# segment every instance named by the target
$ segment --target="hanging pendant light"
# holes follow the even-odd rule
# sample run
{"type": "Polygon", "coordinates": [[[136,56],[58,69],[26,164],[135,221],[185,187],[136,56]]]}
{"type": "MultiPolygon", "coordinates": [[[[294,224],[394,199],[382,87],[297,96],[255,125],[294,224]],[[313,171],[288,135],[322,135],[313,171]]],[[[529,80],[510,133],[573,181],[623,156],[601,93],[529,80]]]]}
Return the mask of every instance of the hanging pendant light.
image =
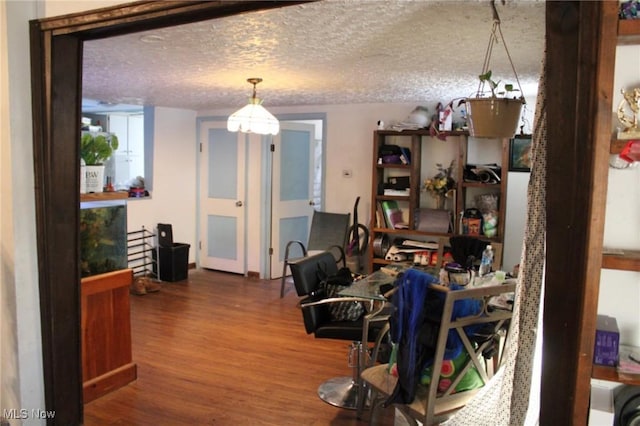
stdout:
{"type": "Polygon", "coordinates": [[[228,117],[227,130],[234,133],[238,131],[246,133],[269,134],[276,135],[279,131],[279,121],[261,105],[261,100],[256,97],[256,85],[263,80],[260,78],[250,78],[246,80],[253,85],[253,94],[248,104],[228,117]]]}

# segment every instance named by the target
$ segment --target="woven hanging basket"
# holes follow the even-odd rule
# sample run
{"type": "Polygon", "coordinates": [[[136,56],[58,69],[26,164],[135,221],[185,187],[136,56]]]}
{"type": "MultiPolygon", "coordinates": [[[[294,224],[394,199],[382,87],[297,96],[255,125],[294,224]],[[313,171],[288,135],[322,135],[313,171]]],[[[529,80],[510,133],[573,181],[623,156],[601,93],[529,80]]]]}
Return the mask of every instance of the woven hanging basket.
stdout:
{"type": "Polygon", "coordinates": [[[516,132],[518,123],[525,100],[521,85],[500,27],[500,19],[495,4],[495,0],[490,0],[493,13],[493,22],[479,83],[478,89],[475,98],[466,98],[467,119],[470,135],[474,137],[487,138],[512,138],[516,132]],[[517,91],[521,94],[521,98],[499,97],[497,87],[499,83],[491,81],[491,72],[490,65],[492,52],[494,45],[498,40],[501,40],[516,80],[518,87],[517,91]],[[492,97],[483,97],[483,90],[486,83],[490,85],[492,97]]]}
{"type": "Polygon", "coordinates": [[[523,103],[523,99],[491,98],[470,98],[466,100],[467,116],[470,136],[484,138],[512,138],[516,132],[521,113],[523,103]]]}

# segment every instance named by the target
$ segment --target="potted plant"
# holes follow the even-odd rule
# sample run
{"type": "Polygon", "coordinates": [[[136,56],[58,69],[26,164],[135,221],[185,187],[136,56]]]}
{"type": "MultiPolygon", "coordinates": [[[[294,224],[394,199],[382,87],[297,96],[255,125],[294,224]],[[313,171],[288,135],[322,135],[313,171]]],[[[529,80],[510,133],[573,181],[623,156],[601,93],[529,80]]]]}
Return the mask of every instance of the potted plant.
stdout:
{"type": "Polygon", "coordinates": [[[467,118],[469,127],[469,134],[474,137],[497,138],[511,138],[515,134],[522,107],[525,102],[516,70],[508,50],[507,45],[500,27],[501,21],[494,1],[492,1],[493,22],[482,70],[479,76],[480,81],[475,98],[466,99],[467,118]],[[504,88],[499,88],[500,81],[493,81],[490,66],[494,44],[501,41],[515,77],[519,90],[515,90],[511,84],[504,84],[504,88]],[[490,96],[483,90],[488,83],[490,91],[490,96]],[[520,91],[520,97],[511,96],[514,91],[520,91]]]}
{"type": "Polygon", "coordinates": [[[466,98],[467,117],[470,135],[475,137],[496,138],[511,138],[516,132],[525,98],[515,96],[514,92],[520,92],[511,84],[504,84],[500,85],[501,81],[495,81],[491,78],[493,71],[489,70],[479,75],[480,85],[476,98],[466,98]],[[484,88],[486,84],[490,88],[490,96],[485,96],[484,88]]]}
{"type": "Polygon", "coordinates": [[[114,134],[83,132],[80,145],[80,156],[84,163],[85,171],[85,192],[102,192],[104,183],[104,164],[118,147],[118,137],[114,134]]]}

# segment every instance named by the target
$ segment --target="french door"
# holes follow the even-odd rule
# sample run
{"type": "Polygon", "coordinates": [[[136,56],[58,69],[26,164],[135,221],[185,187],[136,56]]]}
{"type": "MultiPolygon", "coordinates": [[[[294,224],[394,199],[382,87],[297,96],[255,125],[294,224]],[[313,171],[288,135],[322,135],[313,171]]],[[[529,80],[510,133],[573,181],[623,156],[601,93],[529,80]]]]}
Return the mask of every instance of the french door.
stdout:
{"type": "Polygon", "coordinates": [[[314,182],[320,185],[320,180],[316,178],[316,171],[320,171],[321,166],[315,141],[315,126],[310,124],[297,122],[281,122],[281,132],[273,138],[272,163],[272,193],[271,250],[270,279],[280,278],[282,274],[285,247],[288,241],[299,240],[306,244],[310,227],[313,210],[319,199],[319,191],[314,186],[314,182]]]}
{"type": "Polygon", "coordinates": [[[200,215],[200,256],[199,261],[201,267],[245,274],[245,244],[246,212],[245,208],[246,142],[245,134],[227,132],[226,123],[216,122],[202,122],[200,129],[200,146],[201,152],[199,184],[200,215]]]}

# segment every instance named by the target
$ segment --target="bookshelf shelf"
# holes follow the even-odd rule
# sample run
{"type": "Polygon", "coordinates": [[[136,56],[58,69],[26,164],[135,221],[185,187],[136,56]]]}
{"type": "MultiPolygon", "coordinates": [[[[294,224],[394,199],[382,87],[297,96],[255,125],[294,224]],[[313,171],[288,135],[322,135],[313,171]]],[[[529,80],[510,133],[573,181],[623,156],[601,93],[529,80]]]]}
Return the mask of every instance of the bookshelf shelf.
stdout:
{"type": "Polygon", "coordinates": [[[607,269],[611,269],[631,271],[640,271],[640,250],[620,250],[613,253],[603,253],[602,268],[607,269]]]}
{"type": "MultiPolygon", "coordinates": [[[[485,191],[490,194],[497,194],[499,199],[497,236],[489,238],[480,234],[479,238],[501,245],[504,235],[506,196],[506,183],[508,171],[509,138],[496,141],[501,144],[492,149],[500,149],[501,153],[494,161],[502,165],[500,183],[465,182],[463,178],[464,169],[468,161],[467,155],[470,145],[478,142],[473,139],[469,140],[467,132],[447,132],[445,141],[435,137],[427,130],[407,130],[403,131],[377,130],[373,132],[372,189],[370,236],[372,247],[377,238],[384,236],[392,241],[405,236],[417,241],[434,241],[438,242],[437,259],[442,260],[449,246],[449,238],[463,233],[458,222],[463,211],[475,204],[474,198],[485,191]],[[430,170],[441,160],[433,157],[432,153],[455,159],[452,176],[455,181],[454,196],[448,198],[446,210],[434,208],[432,198],[423,195],[421,206],[421,189],[423,181],[432,174],[430,170]],[[409,229],[392,229],[386,219],[382,204],[388,202],[396,202],[403,213],[402,221],[407,225],[409,229]],[[411,164],[382,164],[380,159],[390,151],[389,145],[397,145],[403,152],[410,151],[411,164]],[[392,187],[389,183],[399,177],[408,178],[408,195],[383,195],[383,189],[404,189],[392,187]],[[440,212],[449,211],[449,220],[440,212]],[[439,232],[448,228],[448,232],[439,232]]],[[[388,263],[383,254],[371,252],[369,259],[370,271],[374,271],[380,266],[388,263]]],[[[478,146],[474,151],[482,150],[486,141],[482,141],[482,146],[478,146]]],[[[406,258],[413,257],[411,252],[406,258]]]]}
{"type": "Polygon", "coordinates": [[[598,365],[593,365],[592,369],[592,373],[591,377],[595,379],[605,380],[609,381],[622,383],[630,385],[640,385],[640,375],[627,374],[623,373],[619,373],[615,367],[602,366],[598,365]]]}

